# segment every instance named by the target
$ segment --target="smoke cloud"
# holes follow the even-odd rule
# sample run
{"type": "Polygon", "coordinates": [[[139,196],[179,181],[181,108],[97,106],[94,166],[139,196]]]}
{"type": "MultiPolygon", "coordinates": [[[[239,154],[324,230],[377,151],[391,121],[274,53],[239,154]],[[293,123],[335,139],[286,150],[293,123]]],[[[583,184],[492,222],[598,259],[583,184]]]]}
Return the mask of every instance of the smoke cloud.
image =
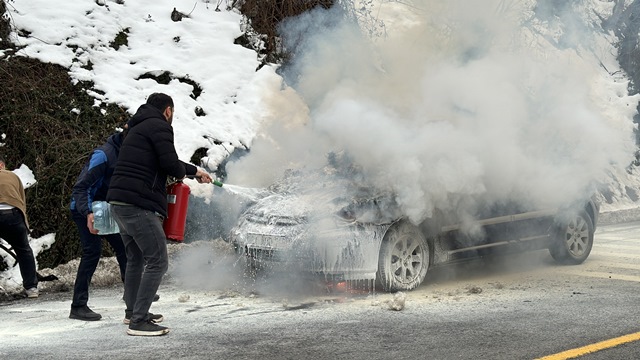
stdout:
{"type": "Polygon", "coordinates": [[[596,33],[578,16],[563,8],[566,41],[542,31],[537,16],[549,12],[546,7],[499,0],[477,2],[441,0],[417,2],[380,10],[379,14],[387,14],[387,37],[370,39],[364,36],[358,25],[345,19],[341,9],[316,10],[284,23],[281,29],[286,48],[293,52],[293,62],[280,70],[286,83],[282,91],[271,98],[271,110],[260,137],[254,141],[250,155],[227,166],[229,183],[262,186],[271,183],[285,168],[321,165],[328,150],[345,150],[363,168],[369,180],[394,191],[405,215],[416,224],[430,217],[436,208],[461,214],[472,213],[482,204],[517,202],[533,207],[561,207],[577,199],[590,196],[612,167],[625,167],[632,161],[634,149],[631,119],[614,119],[610,108],[618,105],[627,94],[622,90],[616,99],[604,98],[599,87],[610,80],[608,74],[598,65],[596,33]]]}

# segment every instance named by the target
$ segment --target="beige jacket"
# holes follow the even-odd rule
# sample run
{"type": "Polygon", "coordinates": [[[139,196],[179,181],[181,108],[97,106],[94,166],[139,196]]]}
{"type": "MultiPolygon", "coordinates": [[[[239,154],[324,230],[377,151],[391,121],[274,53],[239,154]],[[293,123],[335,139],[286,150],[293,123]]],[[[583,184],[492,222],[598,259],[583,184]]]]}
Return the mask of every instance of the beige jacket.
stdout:
{"type": "Polygon", "coordinates": [[[21,210],[23,214],[27,228],[29,229],[26,212],[26,200],[24,188],[21,180],[16,174],[8,170],[0,170],[0,203],[5,203],[21,210]]]}

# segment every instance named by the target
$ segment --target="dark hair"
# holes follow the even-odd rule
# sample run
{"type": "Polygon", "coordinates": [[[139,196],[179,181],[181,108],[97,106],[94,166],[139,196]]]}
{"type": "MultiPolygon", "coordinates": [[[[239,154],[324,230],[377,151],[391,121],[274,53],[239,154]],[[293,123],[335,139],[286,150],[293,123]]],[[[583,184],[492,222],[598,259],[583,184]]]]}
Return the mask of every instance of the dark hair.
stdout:
{"type": "Polygon", "coordinates": [[[146,104],[153,106],[161,111],[163,111],[168,107],[174,108],[173,100],[170,96],[163,93],[152,93],[147,99],[146,104]]]}

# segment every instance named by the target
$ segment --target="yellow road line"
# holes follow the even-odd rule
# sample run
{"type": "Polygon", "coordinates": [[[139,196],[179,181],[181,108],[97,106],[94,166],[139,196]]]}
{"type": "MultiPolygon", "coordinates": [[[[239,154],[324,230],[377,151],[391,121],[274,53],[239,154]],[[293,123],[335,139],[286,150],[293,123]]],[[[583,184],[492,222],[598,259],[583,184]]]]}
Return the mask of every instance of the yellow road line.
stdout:
{"type": "Polygon", "coordinates": [[[582,347],[565,351],[560,353],[549,355],[537,360],[562,360],[575,358],[584,355],[610,348],[627,343],[640,340],[640,332],[635,333],[607,340],[582,347]]]}

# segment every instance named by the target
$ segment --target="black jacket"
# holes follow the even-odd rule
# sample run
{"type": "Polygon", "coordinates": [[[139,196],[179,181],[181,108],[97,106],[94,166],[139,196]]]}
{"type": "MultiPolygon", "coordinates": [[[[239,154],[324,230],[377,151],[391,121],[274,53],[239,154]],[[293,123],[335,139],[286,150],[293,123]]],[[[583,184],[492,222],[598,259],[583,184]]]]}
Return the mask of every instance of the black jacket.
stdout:
{"type": "Polygon", "coordinates": [[[107,193],[109,186],[111,177],[114,171],[120,148],[122,143],[123,133],[117,132],[109,137],[105,143],[99,147],[93,150],[89,160],[83,168],[72,190],[72,199],[70,208],[79,212],[85,217],[92,212],[91,205],[93,201],[102,201],[106,200],[107,193]]]}
{"type": "Polygon", "coordinates": [[[136,113],[128,122],[129,131],[121,147],[116,167],[111,180],[107,196],[107,201],[118,201],[134,205],[147,210],[156,212],[165,217],[167,216],[167,206],[166,191],[167,175],[180,179],[187,175],[195,175],[198,169],[193,165],[185,163],[179,160],[174,146],[174,136],[172,127],[166,120],[161,111],[152,106],[146,104],[139,107],[136,113]]]}

